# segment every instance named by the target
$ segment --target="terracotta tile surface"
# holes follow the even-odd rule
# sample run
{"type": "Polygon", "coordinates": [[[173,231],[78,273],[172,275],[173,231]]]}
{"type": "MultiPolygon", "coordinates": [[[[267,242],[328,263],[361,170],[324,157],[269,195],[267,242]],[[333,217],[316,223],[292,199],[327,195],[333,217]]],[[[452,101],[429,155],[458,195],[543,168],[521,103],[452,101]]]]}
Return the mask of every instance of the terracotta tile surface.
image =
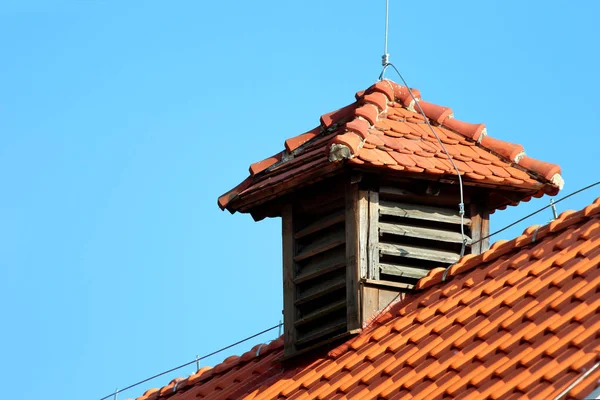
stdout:
{"type": "MultiPolygon", "coordinates": [[[[219,198],[219,207],[233,211],[244,211],[250,206],[292,190],[305,182],[322,178],[333,173],[345,165],[386,170],[390,172],[435,180],[456,178],[456,172],[418,109],[407,88],[388,80],[378,82],[363,92],[357,93],[356,102],[336,111],[321,116],[321,124],[313,130],[286,140],[284,151],[250,166],[250,177],[233,189],[219,198]]],[[[525,155],[523,147],[488,136],[485,124],[472,124],[455,119],[451,109],[421,100],[419,91],[413,88],[413,94],[434,128],[436,134],[454,160],[466,184],[523,191],[523,199],[532,196],[541,197],[545,192],[554,196],[563,185],[559,166],[530,158],[525,155]]]]}
{"type": "MultiPolygon", "coordinates": [[[[415,291],[377,317],[359,335],[324,355],[315,356],[304,364],[284,368],[278,360],[282,355],[282,340],[261,347],[257,346],[240,357],[231,357],[212,369],[205,369],[185,379],[174,381],[164,388],[150,390],[137,400],[163,399],[180,400],[205,399],[458,399],[552,399],[600,361],[600,198],[579,212],[566,212],[546,226],[527,228],[521,236],[509,241],[499,241],[483,254],[465,257],[451,267],[444,282],[442,269],[436,269],[420,280],[415,291]]],[[[600,385],[600,369],[597,369],[568,392],[567,399],[583,399],[600,385]]]]}

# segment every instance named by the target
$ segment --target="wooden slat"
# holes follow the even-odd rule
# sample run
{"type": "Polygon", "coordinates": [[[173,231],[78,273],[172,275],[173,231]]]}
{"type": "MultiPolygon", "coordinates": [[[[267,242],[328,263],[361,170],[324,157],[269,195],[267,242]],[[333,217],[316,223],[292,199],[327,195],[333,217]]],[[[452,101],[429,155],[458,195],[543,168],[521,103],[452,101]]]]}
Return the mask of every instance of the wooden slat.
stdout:
{"type": "MultiPolygon", "coordinates": [[[[379,192],[382,198],[395,198],[401,201],[407,201],[423,204],[456,206],[460,198],[458,190],[454,188],[442,187],[437,184],[421,185],[415,189],[415,183],[410,181],[398,186],[380,186],[379,192]]],[[[470,199],[469,193],[464,193],[464,201],[468,203],[470,199]]]]}
{"type": "Polygon", "coordinates": [[[330,163],[326,161],[325,162],[311,163],[302,167],[300,171],[295,171],[294,178],[287,180],[283,180],[281,175],[277,177],[283,183],[275,185],[271,180],[259,185],[255,184],[250,192],[238,196],[231,201],[227,208],[231,210],[238,210],[241,212],[247,212],[257,205],[261,204],[274,198],[279,197],[293,189],[297,190],[299,186],[315,180],[321,180],[339,172],[342,163],[330,163]]]}
{"type": "MultiPolygon", "coordinates": [[[[395,282],[389,281],[374,280],[366,279],[368,280],[363,280],[363,284],[368,287],[379,288],[388,288],[401,289],[399,290],[406,289],[411,289],[414,285],[406,283],[395,282]]],[[[381,303],[381,291],[380,293],[380,305],[381,303]]]]}
{"type": "Polygon", "coordinates": [[[370,287],[364,285],[361,285],[362,297],[362,318],[363,324],[371,318],[379,309],[379,294],[380,290],[378,288],[370,287]]]}
{"type": "Polygon", "coordinates": [[[326,328],[315,332],[301,338],[296,341],[296,346],[302,346],[311,342],[314,342],[335,332],[343,329],[345,330],[347,325],[345,320],[335,321],[335,324],[330,326],[326,328]]]}
{"type": "Polygon", "coordinates": [[[302,249],[293,259],[297,262],[301,261],[318,254],[344,244],[345,240],[345,235],[343,230],[340,230],[309,244],[302,249]]]}
{"type": "Polygon", "coordinates": [[[333,178],[320,182],[312,184],[304,189],[290,196],[287,201],[293,202],[295,211],[300,214],[306,213],[312,215],[316,213],[324,213],[328,210],[334,212],[343,209],[344,199],[343,193],[344,183],[342,179],[333,178]]]}
{"type": "Polygon", "coordinates": [[[296,322],[295,325],[297,327],[304,325],[315,320],[323,317],[334,312],[346,308],[346,303],[345,299],[340,301],[330,304],[325,307],[316,310],[306,315],[296,322]]]}
{"type": "Polygon", "coordinates": [[[295,279],[294,282],[297,284],[302,283],[308,280],[314,279],[320,276],[344,267],[346,266],[345,259],[345,255],[343,255],[325,259],[317,263],[313,263],[310,259],[310,263],[303,268],[295,279]]]}
{"type": "MultiPolygon", "coordinates": [[[[405,236],[430,240],[454,243],[462,243],[462,236],[460,232],[454,232],[438,229],[426,227],[422,227],[405,224],[395,223],[380,223],[379,226],[380,233],[390,234],[400,236],[405,236]]],[[[471,238],[465,235],[467,240],[468,246],[471,242],[471,238]]]]}
{"type": "Polygon", "coordinates": [[[284,291],[283,295],[284,305],[284,354],[288,355],[293,354],[296,350],[295,348],[296,332],[294,325],[296,318],[296,307],[294,303],[296,294],[296,287],[293,281],[295,269],[294,257],[295,251],[295,241],[293,238],[293,222],[292,205],[286,205],[282,211],[282,242],[283,264],[283,281],[284,291]]]}
{"type": "Polygon", "coordinates": [[[359,329],[361,325],[359,318],[360,314],[358,282],[359,278],[359,260],[360,256],[359,245],[359,231],[361,227],[358,220],[359,216],[359,194],[358,185],[357,180],[350,179],[346,186],[345,195],[345,231],[346,253],[346,292],[347,330],[359,329]]]}
{"type": "Polygon", "coordinates": [[[344,221],[344,209],[334,213],[326,216],[322,218],[311,224],[305,228],[295,233],[294,238],[299,239],[316,232],[336,224],[344,221]]]}
{"type": "Polygon", "coordinates": [[[403,284],[397,283],[402,286],[395,286],[381,287],[379,295],[379,309],[382,310],[388,307],[394,303],[398,302],[405,298],[406,294],[414,285],[408,285],[408,287],[403,286],[407,284],[403,284]]]}
{"type": "Polygon", "coordinates": [[[341,275],[333,279],[326,280],[316,283],[308,288],[300,294],[300,292],[294,304],[300,306],[325,295],[337,290],[344,288],[346,284],[345,275],[341,275]]]}
{"type": "MultiPolygon", "coordinates": [[[[433,221],[456,224],[460,224],[461,220],[458,214],[458,210],[454,210],[436,207],[395,202],[387,200],[381,200],[379,203],[379,209],[381,214],[386,215],[409,218],[433,221]]],[[[471,224],[470,218],[464,217],[464,224],[468,226],[471,224]]]]}
{"type": "Polygon", "coordinates": [[[387,255],[434,261],[445,263],[456,263],[459,259],[459,254],[448,251],[438,250],[421,247],[412,245],[381,243],[379,245],[380,253],[387,255]]]}
{"type": "Polygon", "coordinates": [[[369,191],[369,210],[368,233],[368,245],[369,251],[368,255],[369,263],[369,272],[367,278],[372,279],[379,279],[379,270],[378,266],[379,260],[379,253],[378,249],[379,237],[379,232],[378,228],[379,220],[379,193],[375,191],[369,191]]]}
{"type": "Polygon", "coordinates": [[[399,265],[393,264],[381,263],[380,265],[381,273],[390,275],[406,277],[419,279],[427,274],[430,270],[415,267],[398,264],[399,265]]]}
{"type": "Polygon", "coordinates": [[[369,191],[359,190],[358,209],[358,225],[360,228],[358,233],[359,239],[359,270],[360,272],[359,277],[360,279],[368,277],[368,229],[365,229],[369,221],[369,191]]]}

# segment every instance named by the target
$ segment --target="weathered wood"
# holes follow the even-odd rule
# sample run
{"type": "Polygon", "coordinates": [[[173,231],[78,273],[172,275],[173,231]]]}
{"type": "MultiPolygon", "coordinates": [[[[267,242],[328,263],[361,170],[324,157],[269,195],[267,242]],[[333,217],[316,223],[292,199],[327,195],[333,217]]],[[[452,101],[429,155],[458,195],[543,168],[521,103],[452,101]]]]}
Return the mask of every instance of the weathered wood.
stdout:
{"type": "MultiPolygon", "coordinates": [[[[391,186],[381,185],[379,191],[380,197],[385,198],[397,199],[407,201],[416,202],[420,204],[426,204],[441,205],[456,206],[460,197],[458,190],[449,187],[445,185],[430,183],[423,185],[416,190],[414,189],[415,183],[413,180],[404,184],[399,184],[396,186],[391,186]]],[[[464,201],[468,202],[470,197],[468,193],[464,193],[464,201]]]]}
{"type": "Polygon", "coordinates": [[[296,172],[293,178],[287,180],[283,180],[281,184],[273,185],[261,185],[260,190],[254,190],[241,194],[232,200],[227,209],[235,209],[241,212],[249,212],[258,205],[274,199],[287,193],[292,190],[297,190],[317,181],[321,181],[325,179],[341,172],[341,164],[337,163],[327,163],[322,165],[314,165],[307,166],[301,171],[296,172]]]}
{"type": "Polygon", "coordinates": [[[308,353],[317,349],[333,343],[346,341],[349,337],[355,336],[361,333],[363,329],[356,329],[349,331],[343,332],[327,339],[323,339],[317,343],[309,346],[304,347],[301,349],[297,350],[295,354],[290,356],[285,355],[273,361],[277,362],[284,362],[291,359],[296,358],[301,355],[308,353]]]}
{"type": "Polygon", "coordinates": [[[294,238],[299,239],[316,232],[336,224],[344,221],[344,210],[341,210],[326,216],[316,221],[305,228],[295,233],[294,238]]]}
{"type": "Polygon", "coordinates": [[[379,243],[380,253],[387,255],[404,257],[417,259],[434,261],[451,264],[457,262],[459,259],[459,254],[448,251],[433,249],[418,246],[401,244],[379,243]]]}
{"type": "Polygon", "coordinates": [[[367,322],[379,309],[379,289],[362,285],[362,297],[363,301],[362,306],[362,314],[361,319],[363,323],[367,322]]]}
{"type": "Polygon", "coordinates": [[[317,183],[297,193],[292,193],[286,197],[287,201],[293,203],[297,213],[303,213],[314,214],[323,213],[336,210],[342,210],[344,205],[344,182],[338,178],[333,178],[325,181],[317,183]]]}
{"type": "Polygon", "coordinates": [[[345,330],[347,325],[345,318],[333,321],[333,325],[329,325],[324,329],[313,331],[309,334],[305,336],[301,336],[296,342],[296,346],[303,346],[307,344],[318,340],[324,337],[328,336],[337,331],[345,330]]]}
{"type": "Polygon", "coordinates": [[[297,263],[298,262],[314,256],[318,254],[334,248],[341,245],[345,243],[345,235],[343,230],[340,230],[333,233],[307,245],[300,249],[294,259],[297,263]]]}
{"type": "Polygon", "coordinates": [[[363,280],[363,284],[367,287],[378,288],[411,289],[414,285],[406,283],[395,282],[387,281],[374,280],[366,279],[368,280],[363,280]]]}
{"type": "Polygon", "coordinates": [[[381,263],[380,266],[381,273],[391,275],[419,279],[427,274],[429,271],[428,269],[418,268],[413,266],[409,266],[400,264],[393,264],[381,263]]]}
{"type": "Polygon", "coordinates": [[[473,245],[472,243],[471,252],[473,254],[481,254],[481,247],[482,243],[480,242],[481,236],[481,226],[482,221],[480,213],[479,208],[476,203],[469,205],[469,211],[471,218],[472,223],[470,228],[473,245]]]}
{"type": "Polygon", "coordinates": [[[345,299],[343,300],[329,304],[325,307],[317,309],[312,312],[307,314],[297,321],[296,321],[294,326],[299,327],[313,321],[323,317],[334,312],[346,308],[346,303],[345,299]]]}
{"type": "Polygon", "coordinates": [[[297,284],[305,282],[341,268],[344,268],[346,264],[345,253],[340,253],[329,256],[317,261],[313,259],[309,260],[308,264],[301,268],[294,281],[297,284]]]}
{"type": "Polygon", "coordinates": [[[295,251],[295,241],[293,237],[293,220],[292,205],[286,205],[282,211],[282,243],[283,265],[283,281],[284,291],[283,295],[284,305],[284,353],[287,355],[293,354],[296,350],[295,342],[296,340],[296,331],[294,324],[296,317],[296,307],[294,303],[296,294],[296,287],[294,283],[295,267],[294,257],[295,251]]]}
{"type": "Polygon", "coordinates": [[[359,190],[358,203],[358,224],[359,230],[358,234],[359,248],[359,278],[366,278],[368,275],[368,259],[369,261],[368,252],[368,245],[369,201],[369,192],[367,191],[359,190]]]}
{"type": "Polygon", "coordinates": [[[368,233],[368,247],[369,251],[368,255],[369,269],[367,277],[370,279],[379,279],[379,270],[378,266],[379,262],[379,232],[378,228],[379,224],[379,194],[375,191],[369,191],[369,210],[368,233]]]}
{"type": "Polygon", "coordinates": [[[384,185],[380,186],[379,193],[382,195],[401,197],[411,197],[418,196],[418,194],[413,192],[413,191],[406,188],[393,186],[382,186],[384,185]]]}
{"type": "Polygon", "coordinates": [[[490,232],[490,228],[489,213],[486,209],[481,212],[481,237],[484,238],[481,243],[481,251],[483,252],[488,250],[490,245],[490,239],[486,236],[488,236],[490,232]]]}
{"type": "MultiPolygon", "coordinates": [[[[433,221],[456,224],[461,224],[461,219],[456,209],[456,211],[444,208],[395,202],[387,200],[381,200],[379,203],[380,214],[386,215],[409,218],[433,221]]],[[[471,222],[470,218],[464,217],[464,225],[469,226],[471,222]]]]}
{"type": "MultiPolygon", "coordinates": [[[[379,289],[379,310],[382,310],[403,299],[405,295],[404,293],[410,289],[403,286],[392,288],[394,287],[383,288],[379,289]]],[[[409,286],[412,288],[412,285],[409,286]]]]}
{"type": "MultiPolygon", "coordinates": [[[[461,233],[426,227],[422,227],[405,224],[395,223],[380,223],[379,225],[380,233],[384,233],[399,236],[405,236],[452,243],[462,243],[463,239],[461,233]]],[[[471,244],[471,238],[466,235],[467,244],[471,244]]]]}
{"type": "Polygon", "coordinates": [[[358,184],[353,184],[349,181],[346,186],[345,195],[345,231],[346,253],[346,294],[347,312],[346,317],[348,330],[356,329],[361,327],[359,318],[360,314],[359,303],[360,305],[360,294],[358,289],[359,265],[359,226],[358,222],[359,214],[359,197],[358,184]]]}
{"type": "Polygon", "coordinates": [[[321,281],[316,283],[305,290],[299,293],[295,302],[293,303],[297,306],[303,305],[318,298],[335,291],[344,288],[346,284],[346,279],[344,275],[341,275],[334,278],[321,281]]]}

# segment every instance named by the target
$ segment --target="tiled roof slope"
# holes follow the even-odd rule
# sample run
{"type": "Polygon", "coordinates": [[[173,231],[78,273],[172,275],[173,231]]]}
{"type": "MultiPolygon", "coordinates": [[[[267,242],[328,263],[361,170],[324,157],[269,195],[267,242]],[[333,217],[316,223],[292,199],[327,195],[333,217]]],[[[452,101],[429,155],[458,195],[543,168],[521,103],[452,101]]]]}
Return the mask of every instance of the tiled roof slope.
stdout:
{"type": "MultiPolygon", "coordinates": [[[[442,282],[442,270],[434,270],[417,285],[417,291],[407,296],[379,317],[359,335],[323,356],[318,356],[306,365],[284,369],[277,359],[283,355],[281,339],[261,348],[257,347],[239,357],[231,357],[213,369],[209,369],[166,387],[149,391],[137,400],[248,399],[338,399],[345,398],[368,399],[552,399],[600,361],[600,199],[578,212],[564,212],[558,219],[543,227],[530,227],[514,240],[498,242],[482,255],[465,257],[449,270],[446,281],[442,282]]],[[[600,385],[600,367],[569,390],[566,399],[582,399],[600,385]]]]}
{"type": "MultiPolygon", "coordinates": [[[[285,150],[250,166],[250,176],[238,186],[219,198],[219,206],[234,211],[246,211],[248,204],[264,201],[291,190],[302,182],[312,181],[330,175],[340,168],[343,160],[356,167],[381,169],[405,175],[437,180],[444,179],[456,180],[456,172],[421,114],[407,88],[388,80],[378,82],[363,92],[357,93],[355,102],[341,109],[321,116],[321,125],[308,132],[285,141],[285,150]]],[[[546,193],[554,195],[563,185],[559,166],[529,158],[521,145],[505,142],[489,136],[484,124],[471,124],[455,119],[451,109],[423,101],[418,90],[412,89],[413,93],[436,133],[453,159],[466,184],[524,191],[523,200],[532,195],[539,197],[546,193]]]]}

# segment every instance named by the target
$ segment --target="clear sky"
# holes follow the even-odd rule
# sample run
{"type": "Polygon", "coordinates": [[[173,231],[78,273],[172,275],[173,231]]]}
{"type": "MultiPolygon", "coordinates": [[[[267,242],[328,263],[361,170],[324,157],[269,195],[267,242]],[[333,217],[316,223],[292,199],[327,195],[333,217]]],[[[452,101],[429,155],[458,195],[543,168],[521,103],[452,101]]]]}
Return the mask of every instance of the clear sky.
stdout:
{"type": "MultiPolygon", "coordinates": [[[[2,289],[0,293],[0,377],[3,399],[99,399],[112,391],[212,351],[280,322],[282,306],[280,220],[253,222],[250,216],[221,212],[215,204],[218,196],[246,178],[248,165],[282,150],[283,140],[317,126],[320,115],[353,102],[355,92],[373,84],[379,75],[383,41],[384,1],[126,1],[25,1],[3,2],[0,13],[0,260],[2,289]]],[[[485,123],[491,136],[522,144],[530,156],[562,165],[566,185],[562,196],[600,178],[598,165],[600,90],[598,48],[600,3],[593,1],[390,1],[390,59],[427,101],[452,107],[458,119],[485,123]]],[[[549,202],[547,197],[492,215],[492,231],[549,202]]],[[[195,371],[192,366],[121,394],[118,400],[140,396],[144,391],[195,371]]],[[[600,195],[598,187],[559,204],[558,209],[582,208],[600,195]]],[[[228,355],[242,353],[256,343],[273,340],[278,333],[272,332],[202,363],[213,366],[228,355]]],[[[549,210],[497,238],[517,236],[526,226],[549,221],[549,210]]]]}

